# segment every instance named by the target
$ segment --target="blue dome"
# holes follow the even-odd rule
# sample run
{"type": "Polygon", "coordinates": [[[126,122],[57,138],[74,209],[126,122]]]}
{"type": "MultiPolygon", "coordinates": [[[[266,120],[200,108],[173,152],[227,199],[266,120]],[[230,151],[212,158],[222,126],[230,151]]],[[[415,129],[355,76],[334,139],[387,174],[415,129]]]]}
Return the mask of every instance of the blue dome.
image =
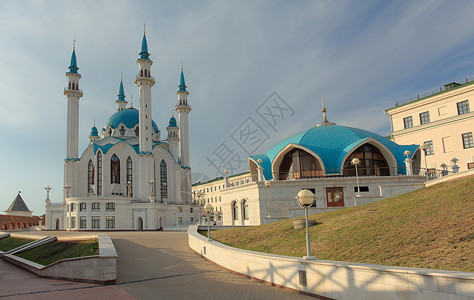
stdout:
{"type": "Polygon", "coordinates": [[[279,152],[289,144],[295,144],[303,147],[317,154],[321,159],[328,174],[333,173],[338,173],[341,168],[343,160],[347,153],[353,151],[356,146],[361,144],[370,139],[375,139],[386,147],[395,157],[398,167],[404,166],[404,151],[409,150],[413,155],[419,146],[417,145],[399,145],[386,138],[374,133],[360,129],[336,125],[330,125],[328,126],[317,126],[305,131],[289,137],[277,144],[264,154],[260,155],[250,156],[255,161],[262,158],[262,165],[266,171],[271,169],[272,163],[279,152]]]}
{"type": "Polygon", "coordinates": [[[176,119],[172,116],[169,121],[169,127],[177,127],[177,123],[176,119]]]}
{"type": "Polygon", "coordinates": [[[92,127],[90,134],[90,136],[98,136],[98,131],[96,127],[94,127],[96,126],[92,127]]]}
{"type": "MultiPolygon", "coordinates": [[[[115,129],[116,127],[117,129],[120,124],[123,124],[128,128],[130,129],[139,124],[139,112],[137,109],[133,108],[129,108],[117,112],[110,117],[109,118],[106,122],[106,124],[115,129]]],[[[152,126],[155,132],[156,133],[160,132],[155,122],[152,119],[152,126]]]]}

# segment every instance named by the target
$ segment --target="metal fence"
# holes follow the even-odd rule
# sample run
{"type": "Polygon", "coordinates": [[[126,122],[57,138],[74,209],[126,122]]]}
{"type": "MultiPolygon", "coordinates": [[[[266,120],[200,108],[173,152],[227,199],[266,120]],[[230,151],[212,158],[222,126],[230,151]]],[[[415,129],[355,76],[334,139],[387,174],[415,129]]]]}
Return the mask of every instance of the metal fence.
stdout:
{"type": "MultiPolygon", "coordinates": [[[[445,88],[447,87],[443,86],[438,89],[433,90],[422,93],[419,94],[414,97],[400,101],[395,102],[395,107],[409,103],[427,97],[443,92],[452,88],[447,89],[445,88]]],[[[469,77],[455,82],[464,85],[469,83],[474,82],[474,77],[469,77]]]]}

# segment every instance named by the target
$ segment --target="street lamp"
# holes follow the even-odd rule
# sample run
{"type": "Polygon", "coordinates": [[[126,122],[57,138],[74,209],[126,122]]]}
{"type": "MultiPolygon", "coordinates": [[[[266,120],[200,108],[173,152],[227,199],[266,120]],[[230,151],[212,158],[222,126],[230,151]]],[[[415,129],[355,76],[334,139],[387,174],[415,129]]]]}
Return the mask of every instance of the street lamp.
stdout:
{"type": "Polygon", "coordinates": [[[427,160],[426,155],[427,157],[427,151],[429,148],[428,144],[426,142],[424,143],[419,147],[424,151],[425,169],[425,173],[426,181],[428,181],[428,173],[427,164],[427,160]]]}
{"type": "Polygon", "coordinates": [[[351,160],[351,164],[355,166],[356,173],[357,189],[357,193],[356,197],[360,197],[360,191],[358,175],[358,165],[360,164],[360,160],[358,158],[354,158],[351,160]]]}
{"type": "Polygon", "coordinates": [[[307,256],[303,256],[303,259],[312,260],[316,259],[315,258],[314,256],[311,256],[310,238],[309,234],[308,217],[308,208],[313,204],[314,200],[314,195],[311,191],[307,190],[301,190],[297,195],[296,199],[297,199],[299,205],[305,209],[306,231],[307,256]]]}
{"type": "Polygon", "coordinates": [[[208,223],[208,232],[207,239],[209,242],[210,238],[210,216],[212,211],[213,213],[213,208],[212,204],[208,203],[204,206],[204,209],[207,215],[208,223]]]}
{"type": "Polygon", "coordinates": [[[268,180],[267,179],[264,183],[265,187],[266,187],[267,195],[267,204],[268,214],[267,218],[270,218],[271,216],[270,206],[269,199],[269,187],[271,186],[271,182],[268,180]]]}

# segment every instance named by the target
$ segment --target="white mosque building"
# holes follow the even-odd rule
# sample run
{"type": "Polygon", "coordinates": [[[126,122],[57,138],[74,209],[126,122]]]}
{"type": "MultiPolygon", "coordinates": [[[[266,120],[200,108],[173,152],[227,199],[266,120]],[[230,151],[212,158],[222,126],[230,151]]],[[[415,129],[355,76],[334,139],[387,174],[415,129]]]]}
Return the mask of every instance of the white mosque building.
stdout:
{"type": "Polygon", "coordinates": [[[67,99],[67,151],[64,166],[64,200],[60,203],[51,203],[48,189],[48,196],[46,200],[46,230],[159,230],[166,226],[176,226],[180,223],[189,223],[199,220],[200,208],[192,204],[188,114],[191,110],[187,97],[189,93],[185,84],[183,68],[177,93],[178,99],[175,109],[177,113],[178,121],[172,116],[168,123],[166,140],[161,140],[161,133],[156,123],[152,119],[151,89],[156,81],[151,75],[152,62],[149,58],[146,36],[144,34],[138,60],[138,74],[134,81],[138,86],[139,104],[137,109],[127,105],[122,80],[120,84],[118,98],[116,102],[117,110],[106,122],[100,133],[94,123],[89,136],[89,144],[79,157],[78,150],[79,102],[83,94],[79,87],[80,76],[77,65],[74,46],[69,70],[66,74],[68,82],[63,92],[67,99]]]}

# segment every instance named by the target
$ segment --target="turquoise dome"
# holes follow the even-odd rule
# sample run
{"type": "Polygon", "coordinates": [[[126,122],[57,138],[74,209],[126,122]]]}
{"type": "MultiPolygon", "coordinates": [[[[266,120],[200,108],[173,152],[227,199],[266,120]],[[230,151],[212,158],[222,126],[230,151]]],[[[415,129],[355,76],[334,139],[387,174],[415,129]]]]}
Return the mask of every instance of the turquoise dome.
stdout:
{"type": "Polygon", "coordinates": [[[94,127],[96,126],[92,127],[90,134],[90,136],[98,136],[98,131],[96,127],[94,127]]]}
{"type": "Polygon", "coordinates": [[[176,119],[172,116],[169,121],[169,127],[177,127],[177,123],[176,119]]]}
{"type": "Polygon", "coordinates": [[[317,154],[321,159],[327,174],[335,173],[339,173],[344,159],[347,153],[352,152],[356,146],[362,144],[366,141],[374,139],[382,144],[392,153],[396,160],[398,167],[403,167],[405,158],[404,151],[409,150],[413,155],[419,146],[417,145],[399,145],[388,139],[379,135],[365,130],[349,127],[337,125],[330,125],[326,126],[317,126],[287,138],[274,146],[264,154],[249,157],[255,161],[262,159],[262,166],[267,173],[271,169],[272,163],[279,152],[289,144],[295,144],[305,148],[317,154]]]}
{"type": "MultiPolygon", "coordinates": [[[[112,128],[118,128],[119,124],[124,124],[126,127],[130,129],[139,124],[139,112],[137,109],[133,108],[129,108],[117,112],[110,117],[109,118],[106,122],[106,126],[108,125],[112,128]]],[[[155,122],[152,119],[152,126],[155,132],[156,133],[160,132],[155,122]]]]}

